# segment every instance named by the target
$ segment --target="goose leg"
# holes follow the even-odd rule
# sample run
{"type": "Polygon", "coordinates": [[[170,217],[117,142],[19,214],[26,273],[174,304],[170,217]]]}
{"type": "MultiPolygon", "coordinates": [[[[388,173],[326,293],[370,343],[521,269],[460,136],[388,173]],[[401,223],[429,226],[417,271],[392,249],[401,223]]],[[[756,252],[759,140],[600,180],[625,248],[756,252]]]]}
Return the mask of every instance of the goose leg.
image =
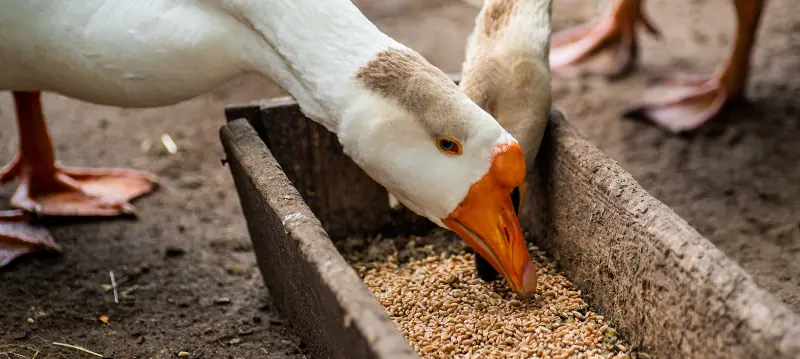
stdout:
{"type": "Polygon", "coordinates": [[[60,251],[60,247],[55,243],[49,231],[44,228],[32,225],[27,222],[22,211],[0,211],[0,267],[5,266],[16,258],[25,254],[38,251],[60,251]]]}
{"type": "Polygon", "coordinates": [[[670,80],[648,92],[647,96],[658,100],[645,101],[622,112],[626,116],[642,116],[675,133],[693,130],[714,117],[730,102],[743,98],[748,77],[750,57],[755,41],[755,37],[765,0],[733,0],[737,16],[737,32],[733,50],[727,61],[715,75],[709,78],[703,77],[678,78],[670,80]]]}
{"type": "Polygon", "coordinates": [[[596,72],[605,72],[612,77],[624,74],[633,69],[638,55],[638,51],[635,28],[638,24],[642,24],[653,35],[660,36],[660,32],[653,26],[651,22],[644,14],[641,7],[643,0],[618,0],[611,14],[596,24],[588,24],[561,32],[552,36],[550,59],[551,69],[555,72],[560,72],[574,66],[581,64],[587,65],[596,72]],[[601,61],[608,57],[597,56],[605,52],[613,56],[610,64],[601,61]]]}
{"type": "Polygon", "coordinates": [[[47,129],[41,106],[39,92],[14,92],[20,140],[20,151],[17,157],[0,171],[0,183],[16,178],[21,182],[11,201],[13,206],[38,215],[61,216],[113,216],[123,214],[133,214],[134,208],[128,201],[153,190],[155,177],[148,173],[126,169],[101,169],[67,168],[56,164],[52,145],[47,129]]]}

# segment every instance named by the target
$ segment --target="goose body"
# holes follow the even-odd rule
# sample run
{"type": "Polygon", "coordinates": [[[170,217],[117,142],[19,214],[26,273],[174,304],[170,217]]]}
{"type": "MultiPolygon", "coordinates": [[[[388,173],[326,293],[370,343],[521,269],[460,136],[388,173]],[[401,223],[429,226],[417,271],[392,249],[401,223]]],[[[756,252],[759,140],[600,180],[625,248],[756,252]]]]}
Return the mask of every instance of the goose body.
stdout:
{"type": "MultiPolygon", "coordinates": [[[[335,97],[345,102],[340,93],[348,89],[351,94],[358,92],[351,76],[379,51],[390,46],[406,48],[381,32],[352,5],[342,1],[294,1],[269,1],[259,5],[242,1],[204,0],[110,0],[89,0],[80,2],[39,0],[24,2],[2,0],[0,18],[0,62],[5,67],[0,76],[0,89],[22,91],[51,91],[96,104],[126,107],[155,107],[173,104],[205,93],[236,76],[245,73],[258,73],[273,79],[300,101],[302,109],[327,125],[333,124],[325,119],[339,114],[324,115],[321,106],[335,97]],[[317,91],[319,87],[337,83],[325,91],[317,91]]],[[[339,102],[328,107],[345,107],[339,102]]]]}
{"type": "MultiPolygon", "coordinates": [[[[526,171],[522,152],[516,140],[423,57],[379,31],[349,0],[106,0],[68,1],[46,0],[0,0],[0,90],[13,90],[20,133],[20,155],[0,172],[0,180],[20,179],[22,183],[11,201],[15,207],[45,215],[117,215],[131,210],[128,200],[151,190],[152,176],[135,171],[70,169],[56,165],[39,100],[39,91],[52,91],[89,102],[124,107],[157,107],[193,98],[242,73],[257,73],[275,80],[296,99],[304,113],[338,135],[345,151],[360,167],[410,209],[436,223],[453,230],[491,261],[519,294],[530,295],[535,288],[535,274],[508,193],[522,182],[526,171]]],[[[29,231],[19,234],[18,216],[10,226],[0,214],[0,263],[32,250],[29,231]]]]}
{"type": "MultiPolygon", "coordinates": [[[[475,26],[468,39],[460,86],[473,101],[493,116],[520,143],[528,168],[533,166],[548,120],[551,103],[551,93],[549,55],[552,4],[550,0],[485,0],[475,22],[475,26]]],[[[497,276],[496,269],[478,254],[476,261],[479,276],[487,281],[497,276]]],[[[519,199],[517,211],[521,213],[526,193],[524,184],[515,192],[519,199]]]]}
{"type": "Polygon", "coordinates": [[[22,91],[53,91],[78,99],[104,105],[127,107],[152,107],[168,105],[195,97],[239,74],[254,69],[247,61],[242,43],[255,36],[232,18],[198,6],[187,6],[185,1],[109,1],[87,0],[78,4],[68,1],[40,1],[22,2],[3,0],[4,11],[0,14],[0,43],[0,61],[8,71],[0,72],[0,89],[22,91]]]}

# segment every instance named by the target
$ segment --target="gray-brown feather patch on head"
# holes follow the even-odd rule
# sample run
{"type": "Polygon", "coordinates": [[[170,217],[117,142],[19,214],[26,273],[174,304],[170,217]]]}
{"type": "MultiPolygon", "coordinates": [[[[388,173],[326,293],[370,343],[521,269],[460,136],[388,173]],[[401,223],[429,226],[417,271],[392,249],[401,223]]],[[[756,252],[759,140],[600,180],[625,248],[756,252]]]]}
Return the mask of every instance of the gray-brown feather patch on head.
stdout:
{"type": "Polygon", "coordinates": [[[464,139],[469,132],[468,124],[464,117],[466,109],[459,105],[458,97],[462,91],[443,72],[431,64],[416,52],[391,48],[387,48],[379,53],[356,73],[356,79],[360,81],[365,88],[388,100],[393,101],[418,119],[431,135],[444,135],[464,139]]]}

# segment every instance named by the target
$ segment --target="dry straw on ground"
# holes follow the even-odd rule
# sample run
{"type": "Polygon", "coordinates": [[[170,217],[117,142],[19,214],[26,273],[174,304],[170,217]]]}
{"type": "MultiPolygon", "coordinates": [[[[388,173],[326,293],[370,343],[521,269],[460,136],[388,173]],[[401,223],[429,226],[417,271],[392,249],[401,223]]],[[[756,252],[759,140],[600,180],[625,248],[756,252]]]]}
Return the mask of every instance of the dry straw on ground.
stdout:
{"type": "Polygon", "coordinates": [[[383,305],[393,320],[420,355],[426,358],[629,358],[628,348],[601,316],[589,310],[579,291],[534,247],[532,252],[539,267],[539,295],[523,301],[509,290],[504,280],[486,283],[476,277],[473,255],[465,252],[451,243],[420,246],[418,240],[412,240],[399,252],[394,249],[395,242],[390,244],[390,254],[381,256],[373,247],[349,258],[367,286],[383,305]]]}

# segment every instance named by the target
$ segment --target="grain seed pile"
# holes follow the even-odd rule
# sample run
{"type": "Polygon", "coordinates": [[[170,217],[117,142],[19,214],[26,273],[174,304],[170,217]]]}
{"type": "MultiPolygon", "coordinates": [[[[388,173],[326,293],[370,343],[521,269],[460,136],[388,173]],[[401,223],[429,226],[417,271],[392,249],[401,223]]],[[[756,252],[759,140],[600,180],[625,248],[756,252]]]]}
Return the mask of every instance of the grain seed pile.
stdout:
{"type": "Polygon", "coordinates": [[[539,292],[531,299],[521,299],[510,290],[503,278],[489,284],[476,277],[473,256],[461,241],[442,232],[425,238],[418,237],[371,241],[355,251],[353,242],[342,252],[412,345],[423,358],[611,358],[618,359],[634,357],[614,329],[608,326],[602,316],[590,311],[578,291],[537,248],[532,247],[532,256],[539,268],[539,292]]]}

